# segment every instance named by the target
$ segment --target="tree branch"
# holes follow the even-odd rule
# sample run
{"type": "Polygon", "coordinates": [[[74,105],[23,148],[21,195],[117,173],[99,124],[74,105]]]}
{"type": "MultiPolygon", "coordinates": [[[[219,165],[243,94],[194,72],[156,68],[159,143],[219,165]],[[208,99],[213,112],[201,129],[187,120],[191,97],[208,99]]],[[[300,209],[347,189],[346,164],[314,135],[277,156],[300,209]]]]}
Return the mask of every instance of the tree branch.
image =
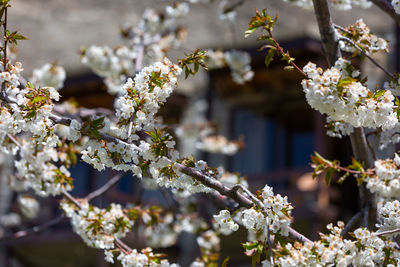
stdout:
{"type": "MultiPolygon", "coordinates": [[[[369,151],[366,139],[363,128],[355,128],[353,132],[350,136],[353,151],[354,155],[357,160],[362,162],[366,168],[370,168],[374,166],[374,162],[369,151]]],[[[376,216],[376,207],[375,194],[371,193],[366,187],[366,183],[362,183],[359,187],[359,191],[361,204],[360,210],[363,212],[364,220],[368,219],[368,228],[373,229],[375,228],[376,216]],[[365,211],[368,210],[368,212],[365,211]]]]}
{"type": "MultiPolygon", "coordinates": [[[[335,62],[341,55],[338,43],[338,38],[331,19],[327,1],[325,0],[313,0],[314,8],[319,28],[323,47],[329,66],[333,66],[335,62]]],[[[363,128],[355,128],[353,132],[350,136],[353,152],[355,159],[363,163],[366,169],[370,168],[375,164],[368,150],[368,146],[366,140],[363,128]]],[[[364,211],[367,207],[369,211],[368,215],[369,221],[368,225],[372,228],[375,228],[376,216],[376,209],[375,196],[367,189],[364,183],[359,186],[359,188],[361,203],[361,210],[364,211]]]]}
{"type": "Polygon", "coordinates": [[[326,0],[313,0],[314,9],[319,28],[321,39],[322,45],[326,58],[328,62],[329,66],[333,66],[337,59],[341,57],[341,55],[338,43],[338,38],[334,27],[331,18],[329,9],[328,4],[326,0]]]}
{"type": "Polygon", "coordinates": [[[119,182],[123,176],[123,174],[118,174],[108,180],[109,181],[96,190],[88,194],[85,198],[88,201],[90,201],[100,196],[110,189],[113,186],[119,182]]]}
{"type": "MultiPolygon", "coordinates": [[[[182,172],[194,178],[203,184],[209,187],[214,189],[222,195],[226,196],[236,201],[241,207],[250,208],[255,204],[260,206],[260,208],[264,209],[264,205],[246,188],[240,185],[236,185],[230,189],[224,185],[219,181],[211,177],[209,177],[195,170],[184,165],[179,163],[174,163],[179,169],[182,172]],[[253,201],[247,198],[237,191],[241,188],[241,189],[245,188],[245,193],[249,195],[250,198],[258,200],[257,201],[253,201]]],[[[288,227],[289,233],[289,238],[302,242],[312,242],[311,240],[299,233],[291,227],[288,227]]]]}
{"type": "MultiPolygon", "coordinates": [[[[261,202],[246,188],[239,185],[231,189],[222,184],[221,182],[211,177],[209,177],[195,170],[180,163],[169,161],[177,166],[180,171],[194,178],[206,186],[214,189],[222,195],[226,196],[232,199],[237,202],[239,206],[249,208],[253,206],[253,204],[259,205],[262,208],[264,208],[261,202]],[[240,187],[251,198],[251,200],[247,198],[237,191],[240,187]]],[[[100,132],[100,135],[103,140],[117,143],[121,143],[129,147],[138,151],[142,151],[139,147],[133,144],[128,143],[118,138],[100,132]]],[[[312,242],[310,240],[293,229],[289,227],[289,237],[296,240],[303,242],[312,242]]],[[[71,122],[71,119],[66,117],[61,117],[53,114],[50,118],[56,123],[64,125],[69,126],[71,122]]],[[[81,208],[80,202],[67,192],[63,192],[63,195],[72,202],[78,207],[81,208]]],[[[106,185],[101,191],[109,188],[112,186],[106,185]]],[[[118,178],[115,178],[112,183],[118,178]]]]}

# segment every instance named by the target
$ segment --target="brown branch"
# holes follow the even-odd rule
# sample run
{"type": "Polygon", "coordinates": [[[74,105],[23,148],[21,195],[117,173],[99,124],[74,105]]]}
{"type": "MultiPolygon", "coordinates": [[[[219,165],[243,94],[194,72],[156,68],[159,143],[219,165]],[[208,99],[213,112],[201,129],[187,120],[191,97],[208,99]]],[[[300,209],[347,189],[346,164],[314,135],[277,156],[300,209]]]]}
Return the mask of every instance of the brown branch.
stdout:
{"type": "Polygon", "coordinates": [[[362,212],[360,211],[356,213],[348,222],[345,226],[341,233],[341,236],[344,237],[354,225],[361,217],[362,216],[362,212]]]}
{"type": "MultiPolygon", "coordinates": [[[[181,172],[194,178],[198,181],[207,186],[214,189],[222,195],[226,196],[232,199],[238,203],[240,207],[251,208],[255,204],[260,206],[263,210],[265,208],[260,201],[246,188],[240,185],[236,185],[230,189],[224,185],[219,181],[211,177],[205,175],[195,170],[184,165],[179,163],[175,163],[175,165],[181,172]],[[237,190],[245,188],[245,193],[248,194],[254,201],[247,198],[237,190]],[[258,200],[256,201],[254,199],[258,200]]],[[[289,238],[302,242],[312,242],[312,241],[298,232],[292,228],[288,226],[289,234],[289,238]]]]}
{"type": "MultiPolygon", "coordinates": [[[[357,160],[362,162],[367,168],[373,166],[374,162],[370,154],[363,128],[355,128],[353,132],[350,136],[353,151],[354,155],[357,160]]],[[[373,229],[375,228],[376,216],[376,207],[375,194],[371,193],[366,187],[366,183],[362,183],[364,184],[359,185],[359,191],[361,203],[361,207],[360,208],[363,212],[364,220],[368,219],[368,228],[373,229]],[[368,210],[368,212],[365,211],[368,210]]]]}
{"type": "Polygon", "coordinates": [[[341,55],[338,44],[337,34],[332,22],[329,9],[328,4],[326,0],[313,0],[314,9],[319,28],[321,39],[322,45],[326,58],[328,62],[329,66],[333,66],[337,59],[341,57],[341,55]]]}

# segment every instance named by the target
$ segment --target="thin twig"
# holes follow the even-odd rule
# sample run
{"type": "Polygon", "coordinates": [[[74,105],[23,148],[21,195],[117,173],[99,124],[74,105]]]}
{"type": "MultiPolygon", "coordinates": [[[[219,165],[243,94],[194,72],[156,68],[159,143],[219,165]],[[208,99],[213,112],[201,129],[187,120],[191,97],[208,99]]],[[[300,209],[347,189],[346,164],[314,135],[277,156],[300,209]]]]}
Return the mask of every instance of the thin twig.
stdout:
{"type": "Polygon", "coordinates": [[[391,234],[395,233],[400,232],[400,228],[396,228],[396,229],[380,232],[375,232],[375,235],[378,236],[389,234],[391,234]]]}
{"type": "MultiPolygon", "coordinates": [[[[159,187],[159,191],[160,191],[163,197],[166,201],[168,205],[169,208],[173,210],[178,210],[179,208],[175,200],[169,193],[170,192],[167,192],[165,188],[159,187]]],[[[175,213],[173,215],[175,218],[175,213]]]]}
{"type": "MultiPolygon", "coordinates": [[[[274,45],[278,50],[282,57],[285,53],[283,49],[276,40],[272,34],[272,31],[270,30],[268,30],[269,37],[270,37],[274,44],[274,45]]],[[[308,77],[306,73],[299,67],[291,60],[287,62],[294,67],[299,73],[306,77],[308,77]]]]}
{"type": "MultiPolygon", "coordinates": [[[[0,239],[1,240],[18,239],[32,234],[36,234],[44,230],[61,222],[65,217],[61,216],[59,216],[38,226],[34,226],[33,228],[25,230],[19,231],[7,237],[3,238],[0,239]]],[[[88,201],[92,200],[97,197],[101,195],[111,188],[114,185],[122,178],[122,174],[118,174],[109,180],[108,182],[98,189],[92,192],[85,197],[88,201]]],[[[77,200],[69,194],[64,194],[69,200],[73,201],[73,203],[79,207],[77,200]]],[[[15,140],[10,134],[10,139],[15,140]]]]}
{"type": "Polygon", "coordinates": [[[125,252],[123,253],[127,254],[130,254],[132,251],[132,249],[126,244],[121,240],[119,238],[115,238],[115,241],[116,245],[120,246],[120,247],[124,248],[125,252]]]}
{"type": "MultiPolygon", "coordinates": [[[[115,240],[115,244],[122,252],[126,254],[130,254],[132,251],[132,249],[122,241],[119,238],[115,237],[114,236],[115,240]]],[[[80,208],[81,210],[82,206],[76,198],[75,198],[67,192],[63,192],[63,195],[72,202],[79,208],[80,208]]]]}
{"type": "Polygon", "coordinates": [[[1,241],[6,240],[13,240],[18,239],[29,236],[30,235],[37,234],[52,226],[56,225],[61,222],[66,218],[62,216],[58,216],[40,225],[35,226],[29,229],[19,231],[12,234],[8,236],[6,236],[0,239],[1,241]]]}
{"type": "Polygon", "coordinates": [[[73,203],[79,208],[81,209],[82,207],[81,203],[75,198],[67,192],[65,190],[62,194],[69,200],[73,203]]]}
{"type": "Polygon", "coordinates": [[[341,236],[344,237],[354,225],[361,217],[362,216],[362,212],[360,211],[356,213],[347,223],[341,233],[341,236]]]}
{"type": "Polygon", "coordinates": [[[15,144],[20,148],[22,147],[22,146],[16,138],[10,134],[7,134],[7,137],[15,144]]]}
{"type": "Polygon", "coordinates": [[[118,174],[113,177],[106,183],[102,186],[96,190],[88,194],[85,198],[88,201],[90,201],[100,196],[110,189],[113,186],[119,182],[123,176],[123,174],[118,174]]]}

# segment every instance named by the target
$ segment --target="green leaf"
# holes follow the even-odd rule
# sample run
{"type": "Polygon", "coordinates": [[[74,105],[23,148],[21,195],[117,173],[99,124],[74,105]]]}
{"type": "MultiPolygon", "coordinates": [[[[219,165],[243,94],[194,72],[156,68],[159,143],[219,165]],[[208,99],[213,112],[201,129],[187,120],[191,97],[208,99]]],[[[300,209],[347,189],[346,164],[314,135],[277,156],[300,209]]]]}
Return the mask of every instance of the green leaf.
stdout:
{"type": "Polygon", "coordinates": [[[221,266],[222,267],[227,267],[227,264],[230,258],[229,256],[225,258],[221,266]]]}
{"type": "Polygon", "coordinates": [[[252,267],[255,267],[257,263],[260,263],[261,255],[260,253],[257,253],[253,255],[252,258],[252,267]]]}
{"type": "Polygon", "coordinates": [[[289,65],[290,66],[285,66],[284,69],[286,71],[293,71],[294,69],[294,67],[289,65]]]}
{"type": "Polygon", "coordinates": [[[29,119],[33,118],[34,116],[35,118],[36,112],[35,111],[31,111],[27,116],[26,118],[29,119]]]}
{"type": "Polygon", "coordinates": [[[374,93],[373,97],[376,98],[377,98],[383,95],[386,91],[387,90],[382,89],[374,93]]]}
{"type": "Polygon", "coordinates": [[[105,117],[101,117],[92,121],[93,126],[97,128],[102,128],[100,127],[104,122],[105,117]]]}
{"type": "Polygon", "coordinates": [[[325,180],[328,186],[329,185],[331,184],[332,177],[335,171],[335,169],[331,168],[329,168],[329,170],[328,168],[325,176],[325,180]]]}
{"type": "Polygon", "coordinates": [[[275,54],[275,50],[273,49],[269,49],[267,56],[265,58],[265,63],[266,67],[270,67],[269,66],[272,61],[275,54]]]}
{"type": "Polygon", "coordinates": [[[36,96],[32,101],[33,104],[40,102],[41,102],[47,99],[47,97],[45,96],[36,96]]]}
{"type": "Polygon", "coordinates": [[[345,174],[343,175],[339,178],[337,182],[338,184],[342,184],[345,180],[350,174],[351,173],[345,172],[347,173],[343,173],[345,174]]]}

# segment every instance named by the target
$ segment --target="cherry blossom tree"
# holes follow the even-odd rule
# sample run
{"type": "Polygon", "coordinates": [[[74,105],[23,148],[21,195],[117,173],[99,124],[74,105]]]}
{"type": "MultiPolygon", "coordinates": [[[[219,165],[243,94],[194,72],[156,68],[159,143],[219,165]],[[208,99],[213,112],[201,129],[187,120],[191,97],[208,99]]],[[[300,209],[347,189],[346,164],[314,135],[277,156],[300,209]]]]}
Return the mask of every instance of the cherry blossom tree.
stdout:
{"type": "MultiPolygon", "coordinates": [[[[154,252],[152,248],[169,246],[175,243],[179,234],[184,231],[196,233],[201,255],[190,266],[227,266],[230,258],[220,259],[219,235],[230,235],[241,227],[248,231],[248,239],[241,246],[253,265],[274,266],[400,266],[400,255],[396,238],[400,231],[400,158],[398,153],[387,159],[374,158],[375,153],[366,139],[365,129],[375,133],[379,141],[379,149],[387,149],[400,141],[399,129],[400,103],[399,75],[384,68],[373,59],[373,54],[380,51],[389,52],[387,41],[373,34],[360,17],[353,25],[338,26],[330,17],[330,8],[346,9],[367,8],[376,4],[399,24],[400,2],[384,0],[290,0],[286,1],[304,8],[314,10],[328,67],[324,70],[311,61],[303,67],[281,46],[273,34],[274,26],[280,21],[268,12],[268,2],[249,19],[248,30],[243,35],[257,35],[267,67],[272,60],[280,59],[287,63],[286,70],[300,73],[303,77],[301,83],[307,104],[327,117],[328,136],[336,137],[350,136],[354,157],[352,165],[342,166],[338,160],[328,160],[316,152],[311,158],[315,178],[323,176],[330,182],[335,172],[341,174],[340,182],[346,179],[357,179],[360,195],[360,211],[348,222],[333,222],[327,225],[328,233],[313,241],[291,227],[293,207],[286,196],[274,193],[273,188],[267,185],[252,193],[245,179],[192,156],[194,148],[214,153],[235,154],[242,146],[241,140],[229,140],[217,133],[198,112],[204,110],[200,104],[191,106],[187,109],[179,127],[169,127],[157,116],[160,108],[176,88],[180,80],[196,74],[201,69],[229,68],[234,82],[242,85],[253,78],[249,54],[243,51],[196,50],[182,55],[176,63],[167,58],[169,48],[183,46],[185,34],[175,19],[187,15],[191,6],[211,0],[192,0],[168,3],[163,10],[146,9],[138,25],[121,28],[121,34],[125,43],[115,48],[93,45],[81,50],[81,61],[103,79],[109,93],[115,96],[114,111],[80,108],[67,101],[60,103],[59,89],[63,87],[66,74],[63,68],[55,64],[47,64],[35,70],[29,80],[21,76],[22,64],[15,61],[9,45],[27,39],[17,31],[10,31],[7,22],[7,12],[13,1],[0,0],[0,14],[3,30],[1,68],[0,151],[12,158],[13,171],[8,183],[12,190],[19,193],[30,190],[40,197],[60,197],[59,207],[70,222],[73,229],[88,246],[103,250],[107,262],[119,261],[123,266],[179,266],[168,261],[168,256],[154,252]],[[109,207],[94,206],[91,202],[120,181],[124,173],[129,173],[142,182],[143,187],[167,189],[176,206],[173,210],[123,203],[111,203],[109,207]],[[75,184],[68,169],[80,159],[98,170],[112,169],[118,173],[97,190],[80,199],[70,193],[75,184]],[[224,208],[219,210],[210,222],[190,210],[190,195],[204,193],[223,202],[224,208]],[[369,60],[388,77],[386,82],[375,89],[368,88],[362,73],[351,62],[356,57],[362,60],[369,60]],[[144,234],[149,247],[140,251],[127,245],[123,240],[139,224],[145,225],[144,234]],[[185,152],[179,151],[174,138],[191,149],[185,152]]],[[[36,232],[60,221],[60,217],[34,229],[11,233],[5,228],[19,223],[18,214],[5,214],[2,224],[10,238],[19,238],[36,232]]],[[[246,0],[233,1],[221,0],[219,4],[220,19],[228,24],[234,22],[237,6],[246,5],[246,0]]],[[[35,198],[19,194],[18,201],[22,213],[28,218],[34,218],[41,208],[35,198]]]]}

